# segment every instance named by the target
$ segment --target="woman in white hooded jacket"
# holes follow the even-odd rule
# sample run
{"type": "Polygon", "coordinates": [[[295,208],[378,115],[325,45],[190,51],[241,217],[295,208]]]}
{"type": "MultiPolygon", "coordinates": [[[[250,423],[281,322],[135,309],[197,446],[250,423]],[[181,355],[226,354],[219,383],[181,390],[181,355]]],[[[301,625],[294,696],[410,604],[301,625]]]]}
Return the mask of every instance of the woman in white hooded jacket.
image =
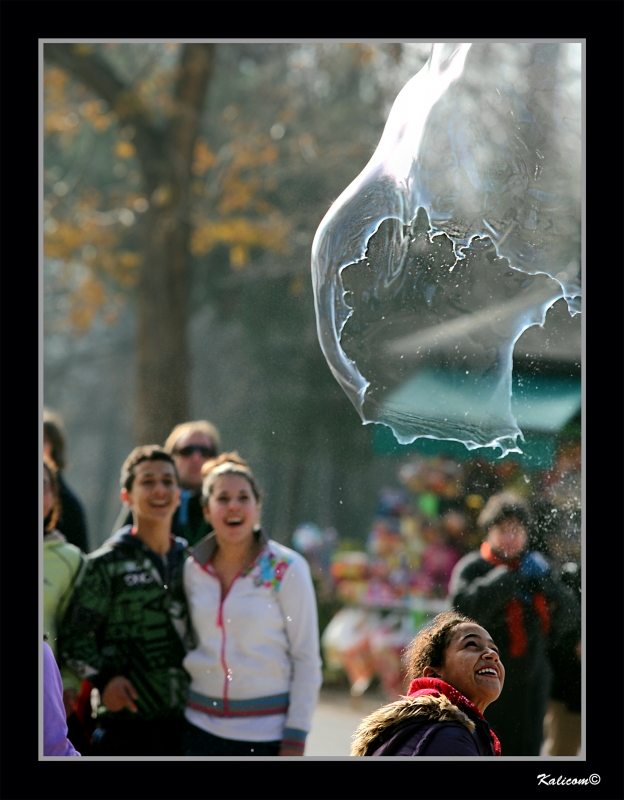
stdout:
{"type": "Polygon", "coordinates": [[[316,601],[308,563],[300,554],[267,538],[259,526],[260,494],[256,481],[246,462],[235,453],[226,453],[204,465],[202,497],[205,517],[214,531],[197,544],[185,565],[184,582],[198,645],[185,658],[184,665],[191,677],[183,752],[186,756],[271,756],[302,756],[322,680],[316,601]]]}

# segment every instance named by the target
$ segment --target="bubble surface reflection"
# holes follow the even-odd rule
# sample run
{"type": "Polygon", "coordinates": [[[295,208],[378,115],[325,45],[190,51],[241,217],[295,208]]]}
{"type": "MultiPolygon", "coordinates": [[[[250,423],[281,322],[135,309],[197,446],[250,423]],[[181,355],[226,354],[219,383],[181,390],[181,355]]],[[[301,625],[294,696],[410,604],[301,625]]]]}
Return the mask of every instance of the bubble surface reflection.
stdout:
{"type": "Polygon", "coordinates": [[[317,230],[312,249],[312,271],[319,342],[331,370],[364,421],[389,425],[401,444],[423,437],[461,441],[469,448],[499,447],[502,455],[520,449],[521,432],[511,412],[511,382],[514,343],[530,325],[543,324],[548,308],[563,296],[572,315],[581,311],[581,153],[580,44],[435,44],[426,66],[405,85],[395,100],[378,147],[364,170],[333,204],[317,230]]]}

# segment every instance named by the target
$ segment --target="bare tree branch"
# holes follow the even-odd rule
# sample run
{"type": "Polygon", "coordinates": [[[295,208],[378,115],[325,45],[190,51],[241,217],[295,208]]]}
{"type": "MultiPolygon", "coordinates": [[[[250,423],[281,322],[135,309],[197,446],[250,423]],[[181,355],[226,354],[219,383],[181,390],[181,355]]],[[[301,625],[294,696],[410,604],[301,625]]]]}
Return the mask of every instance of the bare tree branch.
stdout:
{"type": "Polygon", "coordinates": [[[139,320],[137,335],[138,373],[136,420],[136,442],[164,440],[174,425],[187,417],[188,409],[188,381],[189,361],[187,341],[190,225],[189,210],[191,201],[190,182],[195,144],[198,135],[209,80],[212,74],[214,44],[188,43],[182,46],[171,114],[164,125],[157,126],[134,84],[124,84],[102,57],[73,44],[45,44],[44,54],[107,102],[123,125],[131,124],[135,130],[133,142],[142,167],[144,187],[149,199],[149,207],[142,220],[143,243],[137,297],[139,320]]]}
{"type": "Polygon", "coordinates": [[[55,62],[60,66],[66,69],[92,89],[113,108],[117,106],[122,95],[129,90],[104,61],[96,55],[82,51],[72,44],[54,43],[45,43],[44,48],[44,57],[55,62]]]}
{"type": "Polygon", "coordinates": [[[182,51],[178,77],[174,91],[174,105],[176,112],[171,121],[170,130],[170,140],[177,159],[188,175],[193,162],[193,151],[200,127],[201,118],[207,87],[213,70],[214,50],[214,43],[186,43],[182,51]]]}
{"type": "Polygon", "coordinates": [[[53,43],[45,43],[43,56],[69,72],[77,79],[83,83],[105,101],[116,114],[121,124],[132,124],[136,131],[134,142],[137,149],[137,154],[145,170],[145,177],[154,172],[154,165],[163,158],[163,134],[151,123],[149,111],[135,91],[120,80],[109,66],[98,55],[83,52],[75,44],[53,43]]]}

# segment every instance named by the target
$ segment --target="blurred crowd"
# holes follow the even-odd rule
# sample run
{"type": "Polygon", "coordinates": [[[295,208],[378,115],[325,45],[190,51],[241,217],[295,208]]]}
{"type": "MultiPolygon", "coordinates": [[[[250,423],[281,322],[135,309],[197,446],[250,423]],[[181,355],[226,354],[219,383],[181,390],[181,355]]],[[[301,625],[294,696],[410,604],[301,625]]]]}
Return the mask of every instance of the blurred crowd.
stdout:
{"type": "Polygon", "coordinates": [[[44,415],[43,498],[43,756],[303,756],[322,679],[316,597],[308,563],[301,554],[269,538],[261,524],[262,492],[249,464],[236,452],[222,452],[219,431],[205,419],[177,424],[164,444],[139,445],[131,451],[120,468],[120,514],[109,539],[90,553],[82,505],[63,479],[65,437],[61,420],[47,408],[44,415]]]}
{"type": "Polygon", "coordinates": [[[570,573],[580,573],[581,539],[581,442],[572,440],[561,443],[551,468],[529,473],[514,459],[491,462],[477,458],[460,462],[444,457],[415,457],[401,464],[397,471],[398,485],[380,488],[375,515],[364,543],[342,540],[334,529],[322,530],[312,523],[302,524],[293,534],[293,545],[309,558],[315,578],[325,594],[333,594],[345,603],[391,607],[409,604],[411,598],[446,598],[452,570],[460,558],[481,544],[482,532],[476,522],[489,497],[506,490],[528,500],[532,510],[528,531],[530,548],[538,550],[551,561],[555,570],[570,579],[570,573]]]}
{"type": "MultiPolygon", "coordinates": [[[[413,457],[398,466],[395,485],[380,489],[375,514],[364,545],[342,541],[334,530],[322,531],[308,522],[295,532],[292,543],[309,558],[321,606],[325,604],[334,611],[321,635],[326,672],[330,677],[346,676],[355,698],[376,681],[386,697],[392,698],[406,690],[404,651],[417,632],[440,611],[467,602],[471,617],[485,619],[490,603],[502,620],[512,617],[519,597],[519,614],[528,601],[539,604],[545,596],[543,617],[539,619],[533,606],[500,636],[512,640],[520,624],[530,631],[533,624],[552,627],[544,641],[536,634],[541,654],[544,648],[543,673],[537,679],[537,699],[529,726],[534,728],[527,741],[512,742],[517,754],[575,755],[580,744],[581,450],[580,441],[571,439],[560,442],[551,468],[528,472],[513,458],[492,462],[478,457],[460,462],[444,457],[413,457]],[[520,559],[506,559],[505,569],[526,583],[500,592],[492,578],[492,595],[484,595],[482,603],[466,601],[450,583],[471,553],[489,567],[496,567],[496,555],[489,554],[490,564],[481,556],[488,532],[484,523],[486,509],[491,498],[507,498],[526,529],[526,540],[517,554],[526,558],[523,571],[539,568],[526,566],[543,557],[542,576],[521,578],[520,559]],[[560,585],[565,595],[554,600],[560,585]],[[565,606],[567,612],[562,616],[557,606],[565,606]]],[[[535,653],[528,646],[519,661],[518,671],[529,670],[528,658],[535,660],[535,653]]],[[[494,718],[508,696],[519,703],[509,688],[489,712],[494,718]]],[[[479,574],[477,583],[487,579],[479,574]]],[[[490,619],[485,627],[496,625],[490,619]]]]}
{"type": "MultiPolygon", "coordinates": [[[[45,731],[54,730],[53,754],[257,754],[302,755],[320,682],[322,656],[325,680],[346,675],[353,697],[361,696],[376,680],[389,700],[406,692],[404,652],[417,633],[439,613],[452,607],[486,627],[497,643],[507,671],[505,690],[489,712],[506,755],[575,755],[580,745],[581,667],[581,445],[575,438],[561,441],[550,469],[528,471],[511,456],[497,461],[414,456],[400,462],[390,484],[380,489],[372,524],[360,541],[343,540],[335,529],[304,522],[292,534],[291,549],[269,539],[260,526],[261,493],[248,464],[236,453],[222,454],[219,432],[206,420],[177,425],[163,444],[133,449],[121,471],[121,510],[109,540],[91,553],[83,506],[65,479],[66,443],[61,418],[47,408],[44,413],[44,557],[43,630],[59,673],[51,676],[49,653],[45,675],[55,699],[44,703],[44,715],[62,712],[62,720],[45,719],[45,731]],[[272,684],[265,669],[230,696],[231,667],[223,679],[223,692],[204,678],[214,650],[215,672],[223,671],[221,640],[225,633],[222,605],[232,586],[236,588],[248,579],[250,595],[268,593],[282,605],[278,616],[254,621],[259,609],[273,606],[240,600],[236,629],[248,643],[258,637],[257,658],[283,663],[283,677],[272,684]],[[214,630],[205,626],[206,602],[217,614],[214,630]],[[197,681],[188,683],[195,659],[200,666],[197,681]],[[298,581],[280,589],[286,575],[298,575],[298,581]],[[281,697],[279,708],[266,707],[268,699],[281,697]]],[[[237,664],[236,676],[245,674],[244,664],[237,664]]]]}

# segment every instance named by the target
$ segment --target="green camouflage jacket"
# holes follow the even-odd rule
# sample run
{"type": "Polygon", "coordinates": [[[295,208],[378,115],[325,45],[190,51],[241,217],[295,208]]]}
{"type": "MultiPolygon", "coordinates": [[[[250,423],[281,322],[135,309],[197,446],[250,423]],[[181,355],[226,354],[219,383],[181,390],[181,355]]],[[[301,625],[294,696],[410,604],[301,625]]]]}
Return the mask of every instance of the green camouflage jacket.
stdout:
{"type": "Polygon", "coordinates": [[[172,546],[163,559],[149,548],[126,526],[85,559],[59,632],[59,658],[81,678],[90,680],[101,692],[111,678],[121,674],[130,680],[137,692],[138,715],[125,709],[114,714],[101,706],[98,715],[147,719],[181,714],[185,706],[189,678],[182,665],[186,651],[194,645],[182,583],[182,566],[188,555],[186,541],[173,537],[172,546]]]}

